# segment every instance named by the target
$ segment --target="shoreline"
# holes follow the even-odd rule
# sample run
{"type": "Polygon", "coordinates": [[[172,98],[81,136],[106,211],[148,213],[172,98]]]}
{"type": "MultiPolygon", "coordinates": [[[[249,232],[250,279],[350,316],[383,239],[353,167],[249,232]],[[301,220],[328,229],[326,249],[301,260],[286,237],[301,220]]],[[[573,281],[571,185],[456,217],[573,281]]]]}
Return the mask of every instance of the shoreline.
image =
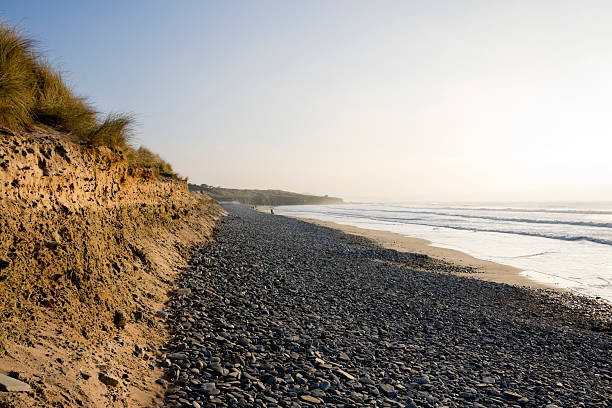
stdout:
{"type": "Polygon", "coordinates": [[[174,329],[172,338],[160,360],[168,366],[166,405],[247,406],[266,404],[282,406],[469,406],[547,406],[606,405],[611,382],[608,373],[612,308],[608,305],[567,292],[533,289],[475,279],[465,279],[445,272],[442,261],[383,248],[371,240],[294,218],[260,213],[240,204],[224,204],[228,216],[220,220],[215,240],[197,250],[175,285],[189,294],[173,296],[168,304],[168,325],[174,329]],[[439,274],[417,269],[422,265],[434,269],[440,264],[439,274]],[[572,350],[562,352],[566,343],[572,350]]]}
{"type": "MultiPolygon", "coordinates": [[[[283,216],[338,230],[345,233],[362,237],[372,240],[378,246],[403,252],[409,252],[427,255],[431,257],[457,266],[473,268],[481,273],[453,273],[458,276],[465,276],[477,279],[536,289],[551,289],[563,292],[567,292],[571,290],[562,287],[541,283],[520,274],[523,270],[518,268],[480,259],[458,250],[433,246],[431,241],[422,238],[409,237],[389,231],[369,229],[310,218],[291,217],[283,215],[283,216]]],[[[255,210],[270,214],[270,206],[257,206],[255,210]]],[[[435,269],[430,271],[438,273],[435,269]]]]}
{"type": "MultiPolygon", "coordinates": [[[[522,270],[514,267],[480,259],[458,250],[433,246],[431,242],[425,239],[409,237],[389,231],[369,229],[348,225],[308,218],[294,218],[321,226],[338,230],[345,233],[362,237],[372,240],[378,246],[403,252],[409,252],[426,255],[445,262],[463,267],[472,267],[481,273],[453,273],[456,275],[494,282],[537,289],[551,289],[566,292],[570,290],[562,287],[549,285],[532,280],[520,274],[522,270]]],[[[438,272],[434,270],[430,272],[438,272]]]]}

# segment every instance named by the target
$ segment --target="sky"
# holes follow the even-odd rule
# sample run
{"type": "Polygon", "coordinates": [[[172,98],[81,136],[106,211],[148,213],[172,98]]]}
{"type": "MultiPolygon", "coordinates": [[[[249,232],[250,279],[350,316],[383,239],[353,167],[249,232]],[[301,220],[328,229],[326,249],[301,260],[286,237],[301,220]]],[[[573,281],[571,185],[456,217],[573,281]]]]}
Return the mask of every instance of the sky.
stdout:
{"type": "Polygon", "coordinates": [[[100,2],[3,0],[0,4],[0,18],[24,29],[79,94],[87,96],[100,112],[132,112],[137,119],[136,140],[161,155],[193,183],[236,188],[274,188],[304,193],[327,194],[355,201],[560,201],[612,200],[612,2],[606,1],[286,1],[108,1],[100,2]]]}

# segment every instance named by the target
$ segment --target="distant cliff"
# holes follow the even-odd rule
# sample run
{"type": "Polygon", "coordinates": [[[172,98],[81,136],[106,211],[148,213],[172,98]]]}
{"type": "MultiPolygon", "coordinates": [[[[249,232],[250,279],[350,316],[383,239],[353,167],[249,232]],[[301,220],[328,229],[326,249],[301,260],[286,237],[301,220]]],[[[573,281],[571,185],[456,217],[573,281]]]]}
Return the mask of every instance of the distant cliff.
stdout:
{"type": "Polygon", "coordinates": [[[217,201],[234,201],[251,205],[269,205],[273,206],[288,205],[321,204],[339,204],[344,202],[341,198],[325,196],[308,195],[278,190],[261,190],[239,189],[232,189],[202,185],[189,184],[190,191],[199,191],[207,194],[217,201]]]}

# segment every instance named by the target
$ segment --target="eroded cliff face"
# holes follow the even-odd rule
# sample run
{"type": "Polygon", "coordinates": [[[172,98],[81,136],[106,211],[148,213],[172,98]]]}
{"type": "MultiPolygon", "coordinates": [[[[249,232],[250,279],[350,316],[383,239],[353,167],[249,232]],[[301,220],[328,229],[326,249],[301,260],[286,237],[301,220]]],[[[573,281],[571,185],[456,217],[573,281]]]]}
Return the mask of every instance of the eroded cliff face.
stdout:
{"type": "MultiPolygon", "coordinates": [[[[78,405],[79,401],[87,406],[143,406],[156,389],[148,384],[133,384],[127,379],[119,387],[108,387],[98,382],[97,371],[112,371],[121,378],[121,370],[138,370],[144,355],[133,357],[134,348],[122,350],[146,339],[150,345],[148,358],[152,359],[165,334],[163,323],[154,313],[163,306],[174,275],[183,264],[182,254],[191,246],[211,238],[218,219],[224,212],[209,196],[190,194],[184,181],[157,179],[151,172],[131,170],[120,152],[76,144],[63,134],[42,130],[31,134],[0,134],[0,352],[0,371],[18,371],[35,389],[34,401],[21,396],[10,403],[19,404],[50,403],[61,400],[64,406],[78,405]],[[72,375],[53,372],[59,358],[60,372],[69,361],[75,362],[72,375]],[[117,328],[117,312],[126,317],[126,328],[117,328]],[[92,378],[86,380],[78,373],[89,369],[92,378]],[[122,353],[126,354],[123,363],[115,361],[122,353]],[[68,352],[64,359],[55,356],[68,352]]],[[[150,367],[152,377],[159,373],[150,367]]]]}

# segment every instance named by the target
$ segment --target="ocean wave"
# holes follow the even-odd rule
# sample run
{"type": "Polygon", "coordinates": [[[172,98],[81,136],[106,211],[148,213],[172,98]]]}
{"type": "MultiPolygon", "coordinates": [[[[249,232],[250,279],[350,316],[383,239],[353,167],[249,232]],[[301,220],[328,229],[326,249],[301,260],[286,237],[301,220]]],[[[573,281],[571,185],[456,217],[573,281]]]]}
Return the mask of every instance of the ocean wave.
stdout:
{"type": "MultiPolygon", "coordinates": [[[[584,221],[560,220],[552,220],[532,218],[513,218],[476,215],[461,214],[429,211],[423,211],[406,210],[402,211],[395,211],[396,213],[413,214],[436,215],[462,218],[469,219],[481,219],[494,221],[528,223],[540,224],[563,225],[581,226],[603,228],[607,228],[612,229],[612,223],[584,221]]],[[[395,212],[386,210],[385,212],[395,212]]]]}
{"type": "MultiPolygon", "coordinates": [[[[506,222],[515,222],[531,224],[566,225],[584,227],[605,228],[612,229],[612,222],[577,221],[567,220],[553,220],[537,218],[496,217],[488,215],[464,214],[451,213],[425,210],[397,210],[375,209],[359,209],[359,212],[376,213],[405,214],[437,215],[445,217],[453,217],[469,219],[475,219],[495,221],[506,222]]],[[[349,211],[339,212],[334,212],[334,214],[356,216],[357,213],[350,212],[350,208],[349,211]]]]}
{"type": "MultiPolygon", "coordinates": [[[[472,211],[501,212],[537,213],[548,214],[565,214],[588,215],[612,215],[612,210],[578,209],[557,209],[535,208],[507,207],[472,207],[466,206],[464,207],[452,206],[446,207],[431,207],[432,210],[472,211]]],[[[427,206],[403,205],[384,205],[393,209],[367,208],[358,209],[360,211],[379,212],[410,212],[419,209],[427,208],[427,206]]],[[[333,206],[329,206],[329,208],[345,208],[350,209],[350,207],[333,206]]]]}
{"type": "MultiPolygon", "coordinates": [[[[612,215],[612,210],[577,209],[556,209],[536,208],[504,207],[467,207],[436,207],[436,209],[447,210],[469,211],[512,212],[537,213],[569,214],[592,215],[612,215]]],[[[407,207],[397,206],[400,208],[405,208],[407,207]]]]}
{"type": "MultiPolygon", "coordinates": [[[[584,235],[574,236],[551,234],[535,232],[521,231],[517,231],[502,229],[493,229],[473,227],[467,227],[447,225],[432,224],[428,223],[414,222],[405,222],[408,224],[445,228],[468,231],[488,232],[509,234],[538,237],[552,239],[567,241],[583,241],[606,245],[612,246],[612,240],[605,239],[597,237],[585,236],[584,235]]],[[[399,218],[395,220],[397,222],[403,220],[399,218]]]]}
{"type": "Polygon", "coordinates": [[[462,226],[443,224],[438,224],[426,222],[419,218],[390,217],[382,216],[373,216],[370,214],[364,214],[328,211],[323,212],[317,212],[322,215],[330,215],[345,218],[349,218],[370,220],[403,224],[408,224],[468,231],[488,232],[509,234],[525,236],[529,236],[568,241],[583,241],[612,246],[612,240],[599,237],[595,237],[586,235],[567,235],[546,233],[531,231],[519,231],[500,228],[485,228],[474,226],[462,226]]]}

